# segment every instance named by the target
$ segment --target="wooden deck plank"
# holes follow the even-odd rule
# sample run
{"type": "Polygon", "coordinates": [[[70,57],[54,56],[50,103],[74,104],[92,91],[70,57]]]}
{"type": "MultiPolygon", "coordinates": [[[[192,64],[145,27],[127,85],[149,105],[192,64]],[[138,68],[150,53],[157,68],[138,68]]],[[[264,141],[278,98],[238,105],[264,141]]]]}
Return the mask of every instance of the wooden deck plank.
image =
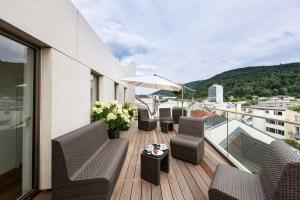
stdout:
{"type": "Polygon", "coordinates": [[[148,182],[144,180],[142,180],[142,198],[140,199],[151,200],[152,196],[151,198],[151,183],[148,182]]]}
{"type": "Polygon", "coordinates": [[[201,176],[197,171],[194,165],[189,163],[186,163],[186,165],[190,172],[192,177],[193,177],[205,199],[208,199],[208,186],[204,181],[201,176]]]}
{"type": "MultiPolygon", "coordinates": [[[[190,189],[188,183],[185,178],[177,162],[177,159],[174,159],[171,155],[170,160],[170,162],[174,171],[174,172],[176,176],[177,181],[180,187],[182,195],[184,196],[184,199],[194,199],[194,197],[191,190],[190,189]]],[[[168,137],[168,142],[170,138],[170,135],[168,134],[165,135],[168,137]]],[[[165,133],[160,133],[163,134],[165,133]]],[[[168,144],[169,146],[169,141],[168,144]]]]}
{"type": "Polygon", "coordinates": [[[152,198],[150,199],[155,200],[162,200],[161,186],[158,186],[151,184],[152,195],[151,196],[152,198]]]}
{"type": "MultiPolygon", "coordinates": [[[[173,199],[178,200],[183,200],[184,198],[181,192],[181,190],[176,178],[176,177],[174,173],[172,165],[170,165],[170,171],[168,175],[168,178],[170,187],[172,194],[173,199]]],[[[164,134],[161,134],[163,141],[163,142],[169,146],[169,140],[166,138],[164,134]]]]}
{"type": "Polygon", "coordinates": [[[142,194],[141,187],[141,180],[140,176],[141,172],[141,157],[139,152],[142,152],[144,150],[146,133],[144,132],[142,132],[141,140],[140,142],[139,149],[137,157],[138,157],[137,160],[135,168],[135,173],[134,177],[132,190],[131,197],[132,200],[137,200],[141,199],[141,192],[142,194]]]}
{"type": "Polygon", "coordinates": [[[195,199],[204,200],[205,198],[200,189],[198,185],[194,179],[192,175],[188,169],[185,163],[186,162],[180,161],[182,160],[177,160],[179,166],[184,176],[193,195],[195,199]]]}
{"type": "Polygon", "coordinates": [[[141,139],[142,133],[139,132],[136,137],[137,137],[136,141],[135,142],[133,153],[131,157],[127,173],[125,179],[123,183],[123,187],[122,189],[121,196],[119,197],[123,197],[120,199],[130,199],[133,184],[133,180],[135,171],[136,162],[137,162],[138,151],[141,139]]]}
{"type": "Polygon", "coordinates": [[[120,135],[124,138],[128,138],[129,140],[129,146],[127,154],[122,168],[119,176],[115,187],[112,195],[111,199],[119,199],[120,197],[123,186],[124,181],[128,170],[130,159],[131,161],[131,155],[132,155],[135,144],[135,142],[137,138],[136,135],[139,133],[136,131],[136,127],[137,125],[135,122],[133,126],[128,132],[124,133],[123,133],[120,135]]]}

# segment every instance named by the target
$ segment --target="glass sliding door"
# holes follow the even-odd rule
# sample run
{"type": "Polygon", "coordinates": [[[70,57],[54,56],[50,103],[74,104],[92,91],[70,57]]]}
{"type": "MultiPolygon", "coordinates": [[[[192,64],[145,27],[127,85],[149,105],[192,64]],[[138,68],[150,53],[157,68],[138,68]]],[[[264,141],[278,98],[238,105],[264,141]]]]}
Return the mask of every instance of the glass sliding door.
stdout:
{"type": "Polygon", "coordinates": [[[0,199],[16,199],[31,191],[33,188],[33,137],[33,132],[34,107],[33,103],[34,95],[34,77],[35,55],[35,50],[8,38],[0,34],[0,199]]]}

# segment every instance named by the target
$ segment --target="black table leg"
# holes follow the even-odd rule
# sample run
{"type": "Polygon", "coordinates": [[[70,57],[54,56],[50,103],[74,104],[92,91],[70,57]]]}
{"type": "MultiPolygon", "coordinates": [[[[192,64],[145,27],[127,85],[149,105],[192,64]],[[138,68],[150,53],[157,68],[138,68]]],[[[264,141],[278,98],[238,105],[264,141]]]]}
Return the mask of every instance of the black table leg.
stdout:
{"type": "Polygon", "coordinates": [[[168,131],[173,131],[173,123],[170,123],[168,129],[170,130],[168,131]]]}
{"type": "Polygon", "coordinates": [[[148,181],[153,184],[158,185],[156,186],[160,185],[160,159],[154,159],[148,156],[144,156],[142,153],[141,158],[141,178],[148,181]]]}
{"type": "Polygon", "coordinates": [[[169,152],[161,161],[161,170],[168,173],[169,171],[169,167],[170,169],[169,164],[169,152]]]}

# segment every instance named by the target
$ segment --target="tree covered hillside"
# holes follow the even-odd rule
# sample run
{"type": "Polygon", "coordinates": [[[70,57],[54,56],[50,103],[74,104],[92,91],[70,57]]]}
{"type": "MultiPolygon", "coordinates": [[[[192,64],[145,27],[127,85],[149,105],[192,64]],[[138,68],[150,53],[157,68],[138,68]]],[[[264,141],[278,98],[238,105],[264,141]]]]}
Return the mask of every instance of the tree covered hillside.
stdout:
{"type": "MultiPolygon", "coordinates": [[[[241,68],[224,72],[213,77],[209,79],[201,81],[192,82],[191,87],[197,91],[193,94],[194,98],[207,98],[207,88],[213,84],[221,84],[224,88],[224,97],[234,96],[236,98],[246,98],[250,99],[254,95],[267,97],[274,95],[287,95],[294,96],[300,98],[300,63],[291,63],[289,64],[285,64],[270,66],[265,66],[251,67],[241,68]]],[[[161,94],[162,90],[156,93],[161,94]]],[[[188,86],[190,83],[187,83],[188,86]]]]}

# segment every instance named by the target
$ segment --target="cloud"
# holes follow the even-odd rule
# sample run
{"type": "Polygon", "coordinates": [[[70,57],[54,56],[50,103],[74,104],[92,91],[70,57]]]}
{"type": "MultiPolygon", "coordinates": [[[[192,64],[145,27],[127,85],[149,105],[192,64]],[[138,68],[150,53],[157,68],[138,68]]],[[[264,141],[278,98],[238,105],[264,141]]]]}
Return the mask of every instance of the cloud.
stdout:
{"type": "Polygon", "coordinates": [[[200,0],[189,0],[188,2],[180,0],[155,0],[151,1],[129,0],[117,0],[113,1],[101,0],[72,0],[112,51],[114,55],[120,59],[121,63],[126,63],[135,66],[138,74],[148,75],[156,73],[178,82],[185,82],[204,79],[234,68],[259,65],[264,63],[273,64],[285,63],[291,61],[300,61],[300,0],[270,0],[266,1],[256,0],[249,1],[231,0],[224,1],[214,0],[208,1],[200,0]]]}
{"type": "Polygon", "coordinates": [[[101,31],[102,38],[105,43],[109,46],[112,52],[115,56],[121,60],[127,57],[128,57],[141,54],[147,54],[152,50],[154,50],[154,46],[142,37],[137,35],[128,33],[124,30],[122,25],[116,22],[109,21],[106,27],[102,28],[101,31]]]}

